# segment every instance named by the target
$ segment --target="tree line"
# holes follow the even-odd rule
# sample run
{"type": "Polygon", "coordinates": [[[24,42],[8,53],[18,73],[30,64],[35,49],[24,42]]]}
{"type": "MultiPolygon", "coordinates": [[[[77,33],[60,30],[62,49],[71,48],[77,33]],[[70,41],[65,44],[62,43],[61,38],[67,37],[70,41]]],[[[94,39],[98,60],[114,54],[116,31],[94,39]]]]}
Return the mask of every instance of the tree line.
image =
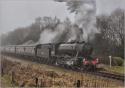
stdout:
{"type": "Polygon", "coordinates": [[[125,34],[124,36],[125,25],[124,20],[125,22],[125,11],[121,9],[117,9],[109,15],[102,15],[97,17],[97,27],[100,32],[100,33],[95,35],[95,39],[93,41],[94,45],[96,49],[96,53],[104,55],[109,55],[118,56],[124,58],[124,38],[125,34]]]}

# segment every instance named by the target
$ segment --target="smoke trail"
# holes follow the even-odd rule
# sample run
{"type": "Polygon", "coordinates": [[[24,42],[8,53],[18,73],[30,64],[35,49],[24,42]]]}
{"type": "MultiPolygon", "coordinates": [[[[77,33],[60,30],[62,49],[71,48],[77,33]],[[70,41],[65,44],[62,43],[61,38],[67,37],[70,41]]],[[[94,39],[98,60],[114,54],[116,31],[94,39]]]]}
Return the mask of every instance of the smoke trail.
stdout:
{"type": "Polygon", "coordinates": [[[93,38],[95,33],[99,33],[98,32],[95,26],[96,22],[96,0],[56,0],[54,1],[62,2],[66,2],[68,7],[68,11],[69,9],[71,13],[74,12],[75,14],[75,22],[79,27],[80,28],[81,28],[84,33],[82,35],[84,40],[87,41],[88,39],[92,39],[93,38]]]}
{"type": "Polygon", "coordinates": [[[54,43],[65,42],[69,42],[73,40],[75,40],[79,41],[81,38],[82,32],[81,28],[80,30],[77,25],[69,25],[64,22],[65,23],[61,23],[57,25],[54,29],[54,30],[50,28],[43,29],[45,30],[43,31],[42,32],[40,36],[39,42],[37,42],[42,44],[45,43],[54,43]]]}
{"type": "Polygon", "coordinates": [[[86,42],[88,40],[88,36],[90,38],[95,37],[92,35],[98,32],[95,26],[96,22],[96,4],[95,0],[79,0],[81,1],[81,5],[80,3],[79,5],[76,11],[77,11],[75,18],[75,21],[78,26],[79,24],[80,29],[81,27],[84,33],[83,34],[83,38],[86,42]]]}
{"type": "Polygon", "coordinates": [[[73,40],[78,41],[79,41],[83,40],[82,35],[83,33],[82,29],[80,29],[76,24],[72,26],[70,32],[69,33],[70,37],[68,41],[69,42],[71,42],[72,40],[75,41],[73,40]]]}
{"type": "Polygon", "coordinates": [[[60,41],[56,41],[60,39],[58,38],[62,36],[61,35],[65,32],[63,31],[67,31],[65,29],[65,25],[61,24],[58,24],[54,29],[54,30],[51,28],[50,28],[46,29],[48,28],[44,29],[45,30],[41,33],[39,43],[43,43],[41,44],[46,43],[55,43],[60,41]]]}
{"type": "Polygon", "coordinates": [[[56,30],[55,32],[49,29],[45,29],[45,32],[44,30],[40,36],[40,40],[39,41],[41,42],[38,42],[44,44],[45,43],[49,43],[54,39],[57,34],[56,30]]]}
{"type": "MultiPolygon", "coordinates": [[[[95,26],[96,22],[96,4],[95,0],[61,0],[67,3],[68,8],[71,12],[75,12],[76,16],[75,14],[75,24],[77,25],[73,25],[73,24],[69,27],[67,26],[70,26],[65,23],[66,22],[61,22],[61,23],[55,26],[54,31],[52,28],[48,28],[44,29],[44,30],[41,34],[40,39],[40,43],[54,43],[63,42],[63,41],[65,42],[74,40],[81,41],[87,41],[93,38],[95,33],[97,33],[98,32],[95,26]]],[[[52,21],[54,21],[53,19],[52,21]]]]}

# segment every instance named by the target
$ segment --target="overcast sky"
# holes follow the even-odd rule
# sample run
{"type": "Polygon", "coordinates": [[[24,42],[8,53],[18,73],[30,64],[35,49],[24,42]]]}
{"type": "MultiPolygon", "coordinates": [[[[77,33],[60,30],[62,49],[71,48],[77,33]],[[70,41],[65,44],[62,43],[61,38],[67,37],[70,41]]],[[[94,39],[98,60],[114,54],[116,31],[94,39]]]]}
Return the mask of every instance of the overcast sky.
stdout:
{"type": "MultiPolygon", "coordinates": [[[[63,20],[67,17],[68,17],[72,20],[70,21],[74,21],[74,16],[73,12],[72,15],[67,9],[66,3],[65,2],[61,3],[59,2],[55,2],[51,0],[0,0],[0,34],[3,33],[13,30],[18,27],[24,27],[29,25],[33,22],[35,18],[41,16],[39,17],[48,16],[54,17],[56,16],[62,20],[63,20]]],[[[110,13],[117,8],[121,8],[125,9],[125,0],[96,0],[97,12],[97,14],[108,14],[110,13]]]]}

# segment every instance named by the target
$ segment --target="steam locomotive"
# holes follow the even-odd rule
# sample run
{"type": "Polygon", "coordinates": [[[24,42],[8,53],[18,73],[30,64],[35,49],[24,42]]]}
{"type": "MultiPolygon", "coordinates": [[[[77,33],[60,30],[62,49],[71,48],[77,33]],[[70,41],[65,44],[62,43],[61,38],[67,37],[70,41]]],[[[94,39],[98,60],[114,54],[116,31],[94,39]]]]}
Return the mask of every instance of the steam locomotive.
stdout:
{"type": "Polygon", "coordinates": [[[22,56],[26,56],[34,58],[32,60],[47,64],[50,64],[58,66],[69,67],[74,69],[78,68],[76,69],[86,70],[91,69],[95,69],[97,64],[98,64],[98,58],[94,58],[91,56],[93,49],[91,45],[87,43],[83,42],[70,42],[66,43],[55,43],[57,44],[52,43],[44,44],[28,45],[10,45],[2,47],[2,53],[7,54],[22,56]]]}

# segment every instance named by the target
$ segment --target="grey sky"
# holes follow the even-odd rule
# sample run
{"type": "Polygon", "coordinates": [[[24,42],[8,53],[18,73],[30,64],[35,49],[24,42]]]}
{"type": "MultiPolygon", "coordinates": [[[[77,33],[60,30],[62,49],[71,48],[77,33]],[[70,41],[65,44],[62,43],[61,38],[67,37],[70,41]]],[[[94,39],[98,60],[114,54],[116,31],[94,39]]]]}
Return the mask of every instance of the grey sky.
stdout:
{"type": "MultiPolygon", "coordinates": [[[[67,11],[67,7],[65,3],[66,2],[61,3],[52,1],[53,0],[0,0],[0,33],[4,33],[12,30],[18,27],[24,27],[29,25],[33,22],[36,17],[41,16],[39,17],[48,16],[54,17],[56,16],[62,20],[63,20],[67,17],[69,17],[73,22],[74,20],[74,14],[69,13],[68,9],[67,11]]],[[[114,10],[119,7],[125,9],[125,0],[96,0],[97,4],[97,14],[101,14],[104,13],[104,14],[112,12],[114,10]]]]}
{"type": "Polygon", "coordinates": [[[56,16],[62,20],[63,20],[67,17],[72,18],[70,19],[74,18],[74,14],[71,15],[69,12],[68,10],[67,12],[67,6],[66,8],[65,3],[61,3],[52,1],[53,0],[45,1],[46,0],[36,1],[34,0],[30,1],[22,0],[24,1],[19,0],[21,1],[12,0],[14,1],[10,0],[12,1],[7,0],[9,1],[1,1],[0,4],[1,8],[0,6],[0,31],[2,32],[6,32],[14,29],[18,27],[21,27],[29,25],[33,22],[35,18],[41,16],[39,17],[48,16],[54,17],[56,16]]]}
{"type": "Polygon", "coordinates": [[[113,11],[118,8],[121,8],[125,10],[125,0],[96,0],[97,10],[97,14],[104,14],[102,13],[107,14],[109,14],[113,11]]]}

